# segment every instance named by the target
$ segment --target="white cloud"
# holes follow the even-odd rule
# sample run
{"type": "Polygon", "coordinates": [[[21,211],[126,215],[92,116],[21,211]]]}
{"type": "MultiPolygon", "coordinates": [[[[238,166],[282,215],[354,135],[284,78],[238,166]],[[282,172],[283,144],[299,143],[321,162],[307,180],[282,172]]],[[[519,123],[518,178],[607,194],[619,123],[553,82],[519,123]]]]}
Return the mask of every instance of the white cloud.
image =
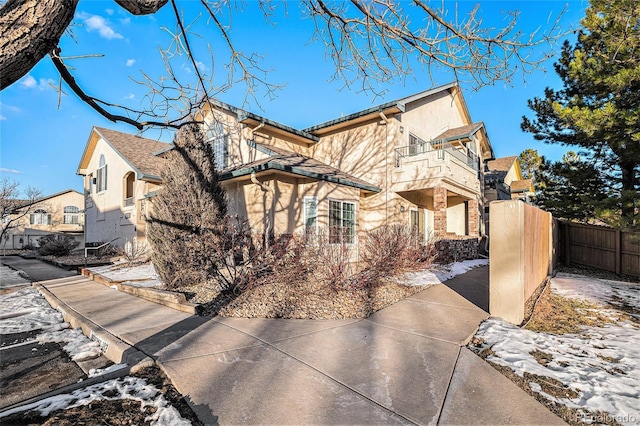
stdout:
{"type": "Polygon", "coordinates": [[[123,25],[129,25],[131,22],[131,20],[128,16],[127,18],[123,18],[118,21],[123,25]]]}
{"type": "Polygon", "coordinates": [[[111,27],[109,22],[104,18],[98,15],[92,15],[82,12],[81,12],[76,16],[83,21],[85,25],[88,32],[98,32],[101,37],[108,40],[115,39],[123,39],[124,37],[118,33],[111,27]]]}
{"type": "Polygon", "coordinates": [[[127,67],[131,67],[136,61],[135,59],[127,59],[126,61],[126,65],[127,67]]]}
{"type": "Polygon", "coordinates": [[[0,172],[4,173],[17,174],[24,174],[24,172],[17,170],[13,169],[9,169],[2,167],[1,169],[0,167],[0,172]]]}
{"type": "Polygon", "coordinates": [[[4,115],[0,114],[0,121],[3,121],[7,119],[4,115]]]}
{"type": "Polygon", "coordinates": [[[37,87],[38,84],[36,80],[33,76],[29,75],[27,75],[20,83],[21,86],[25,88],[33,88],[37,87]]]}
{"type": "Polygon", "coordinates": [[[37,81],[32,75],[28,75],[20,81],[20,85],[22,88],[29,89],[33,89],[44,90],[48,88],[55,83],[52,79],[47,79],[41,78],[37,81]]]}
{"type": "Polygon", "coordinates": [[[114,10],[112,9],[106,9],[105,11],[109,16],[110,14],[110,16],[114,14],[114,10]]]}
{"type": "Polygon", "coordinates": [[[135,95],[133,93],[129,93],[126,97],[125,95],[125,99],[129,99],[130,100],[135,98],[135,95]]]}

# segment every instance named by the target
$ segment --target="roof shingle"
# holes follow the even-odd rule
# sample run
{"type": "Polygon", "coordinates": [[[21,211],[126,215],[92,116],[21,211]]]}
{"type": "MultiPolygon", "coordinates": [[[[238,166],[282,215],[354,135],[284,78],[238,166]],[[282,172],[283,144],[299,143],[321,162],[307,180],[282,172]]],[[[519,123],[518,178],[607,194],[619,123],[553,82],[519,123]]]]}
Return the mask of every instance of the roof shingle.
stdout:
{"type": "Polygon", "coordinates": [[[145,176],[160,177],[162,164],[164,159],[153,154],[171,147],[171,144],[163,142],[104,128],[95,127],[95,129],[101,137],[107,141],[113,148],[139,172],[145,176]]]}

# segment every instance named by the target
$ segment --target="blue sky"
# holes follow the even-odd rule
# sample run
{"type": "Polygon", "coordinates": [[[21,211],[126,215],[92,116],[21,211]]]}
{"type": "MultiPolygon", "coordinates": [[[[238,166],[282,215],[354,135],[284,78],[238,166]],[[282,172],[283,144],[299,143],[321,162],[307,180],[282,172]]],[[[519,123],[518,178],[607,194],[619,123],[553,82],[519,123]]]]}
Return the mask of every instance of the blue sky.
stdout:
{"type": "MultiPolygon", "coordinates": [[[[310,41],[314,23],[299,18],[299,8],[296,2],[287,3],[286,13],[281,4],[272,19],[275,24],[266,24],[255,2],[248,1],[243,12],[235,13],[230,33],[237,47],[247,53],[255,52],[264,56],[263,66],[272,70],[267,76],[270,82],[284,85],[273,101],[258,91],[259,106],[253,102],[243,105],[246,89],[239,85],[219,94],[221,100],[296,128],[304,128],[388,101],[401,98],[453,80],[452,74],[436,70],[433,82],[426,71],[416,68],[412,79],[378,87],[386,93],[381,96],[361,92],[357,83],[350,88],[337,81],[331,81],[333,65],[325,60],[324,46],[310,41]]],[[[79,100],[63,85],[64,93],[58,106],[58,93],[51,86],[58,86],[58,76],[49,59],[45,57],[28,75],[0,93],[0,175],[18,181],[23,189],[29,186],[37,187],[46,195],[69,189],[82,190],[82,179],[75,174],[92,125],[135,133],[134,127],[109,122],[79,100]]],[[[140,70],[156,75],[160,72],[158,48],[169,45],[171,28],[163,29],[164,24],[170,26],[170,4],[153,16],[134,17],[121,10],[114,1],[84,0],[79,3],[71,35],[66,34],[61,42],[63,56],[103,54],[101,58],[93,57],[67,61],[74,66],[77,80],[86,92],[117,102],[137,104],[147,92],[129,78],[140,79],[140,70]]],[[[517,155],[526,148],[533,148],[551,159],[559,159],[568,148],[542,144],[520,130],[521,115],[532,115],[526,104],[528,99],[542,95],[545,87],[560,88],[560,82],[553,71],[551,60],[546,63],[547,72],[538,72],[526,76],[526,83],[516,77],[511,86],[500,83],[474,91],[466,84],[462,85],[472,120],[484,121],[497,157],[517,155]]],[[[587,5],[585,1],[481,1],[479,12],[488,26],[499,26],[504,23],[504,11],[517,9],[521,11],[520,26],[525,33],[547,24],[550,13],[557,14],[566,4],[568,9],[562,20],[563,28],[577,28],[587,5]]],[[[213,29],[201,18],[194,27],[215,53],[215,63],[203,62],[202,69],[213,73],[217,84],[225,84],[227,77],[223,64],[227,57],[221,39],[213,29]]],[[[175,71],[186,77],[193,71],[185,61],[175,71]]],[[[169,133],[148,132],[145,136],[170,141],[169,133]]],[[[473,7],[476,2],[459,2],[460,9],[473,7]]],[[[189,11],[196,2],[182,1],[189,11]]],[[[455,3],[446,3],[453,13],[455,3]]]]}

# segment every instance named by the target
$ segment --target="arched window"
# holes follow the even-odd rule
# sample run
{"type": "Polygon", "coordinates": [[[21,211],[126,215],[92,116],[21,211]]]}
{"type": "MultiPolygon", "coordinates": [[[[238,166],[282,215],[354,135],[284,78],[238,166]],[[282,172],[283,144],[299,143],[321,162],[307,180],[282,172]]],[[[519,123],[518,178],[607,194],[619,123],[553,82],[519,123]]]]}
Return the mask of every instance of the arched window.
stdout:
{"type": "Polygon", "coordinates": [[[50,225],[51,223],[51,215],[46,212],[48,211],[41,209],[36,209],[30,216],[30,224],[33,225],[50,225]]]}
{"type": "Polygon", "coordinates": [[[134,190],[135,174],[132,172],[130,172],[125,175],[124,182],[123,194],[124,198],[124,206],[130,206],[134,204],[134,190]]]}
{"type": "Polygon", "coordinates": [[[63,210],[64,215],[63,216],[63,224],[80,224],[80,211],[79,207],[73,206],[65,206],[63,210]]]}
{"type": "Polygon", "coordinates": [[[99,165],[96,176],[97,176],[97,192],[105,191],[107,188],[107,166],[104,155],[101,155],[99,161],[99,165]]]}

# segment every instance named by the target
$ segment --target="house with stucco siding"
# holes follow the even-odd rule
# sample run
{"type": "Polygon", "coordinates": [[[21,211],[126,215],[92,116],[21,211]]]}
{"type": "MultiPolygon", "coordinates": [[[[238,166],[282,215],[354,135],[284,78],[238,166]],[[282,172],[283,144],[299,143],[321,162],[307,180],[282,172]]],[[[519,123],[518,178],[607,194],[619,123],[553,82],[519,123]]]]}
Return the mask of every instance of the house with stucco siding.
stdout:
{"type": "MultiPolygon", "coordinates": [[[[360,233],[386,225],[407,225],[427,238],[476,238],[484,234],[484,162],[495,158],[484,123],[472,121],[459,86],[452,83],[303,129],[296,129],[242,109],[211,99],[201,111],[206,138],[213,146],[222,183],[227,192],[229,213],[247,219],[253,232],[259,235],[293,234],[327,229],[331,243],[356,244],[360,233]]],[[[145,210],[160,184],[161,152],[171,148],[167,144],[94,127],[77,173],[85,176],[85,193],[87,197],[87,241],[108,241],[127,231],[130,237],[143,238],[145,210]],[[133,190],[129,190],[127,175],[133,180],[133,190]],[[101,156],[107,170],[101,174],[101,156]],[[131,205],[126,204],[131,194],[131,205]]]]}
{"type": "Polygon", "coordinates": [[[6,223],[12,221],[4,239],[0,244],[2,249],[22,249],[29,246],[37,247],[39,237],[52,234],[71,236],[81,244],[83,240],[84,218],[83,210],[84,200],[83,195],[75,190],[69,189],[60,192],[39,198],[33,202],[15,201],[16,208],[1,219],[6,223]]]}

